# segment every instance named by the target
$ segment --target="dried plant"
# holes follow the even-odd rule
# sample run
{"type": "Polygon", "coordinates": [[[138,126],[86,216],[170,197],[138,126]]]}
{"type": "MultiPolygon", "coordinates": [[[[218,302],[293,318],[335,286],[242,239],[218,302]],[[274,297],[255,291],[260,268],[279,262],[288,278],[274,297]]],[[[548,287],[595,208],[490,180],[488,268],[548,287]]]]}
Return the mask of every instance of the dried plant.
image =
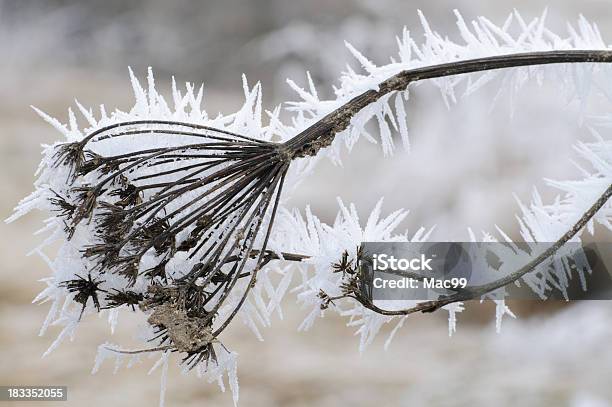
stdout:
{"type": "MultiPolygon", "coordinates": [[[[82,133],[71,110],[68,127],[38,112],[66,136],[67,141],[46,147],[34,194],[20,203],[12,220],[37,207],[54,213],[47,225],[51,239],[64,243],[55,259],[49,262],[55,273],[37,300],[52,299],[54,304],[42,331],[54,320],[66,325],[52,349],[66,336],[72,335],[82,314],[111,311],[114,321],[119,309],[137,309],[145,314],[151,331],[145,334],[146,345],[140,350],[125,350],[109,344],[101,345],[97,365],[106,357],[160,351],[165,365],[168,352],[180,353],[187,369],[194,369],[214,380],[227,371],[237,401],[235,355],[221,344],[221,334],[238,314],[258,335],[255,320],[267,325],[291,281],[290,262],[299,264],[306,276],[298,289],[300,301],[314,306],[301,328],[307,328],[324,309],[333,308],[351,317],[360,328],[362,348],[370,342],[382,324],[417,311],[430,312],[443,308],[449,311],[451,332],[462,301],[482,298],[522,278],[534,287],[552,277],[532,272],[595,221],[611,229],[612,145],[609,139],[579,145],[579,152],[596,168],[581,181],[556,185],[567,194],[554,205],[544,205],[536,194],[532,208],[523,207],[522,230],[527,241],[556,241],[551,248],[505,279],[431,302],[407,303],[400,309],[386,309],[361,295],[358,265],[361,260],[358,248],[362,241],[425,241],[430,233],[421,228],[412,238],[393,231],[406,214],[400,211],[380,220],[380,202],[363,228],[354,209],[341,205],[342,212],[335,225],[325,225],[307,210],[306,219],[283,206],[283,195],[293,191],[322,155],[338,162],[341,139],[350,150],[360,136],[370,137],[363,127],[372,119],[378,123],[383,153],[390,154],[394,147],[390,123],[408,145],[405,106],[411,83],[432,79],[447,99],[454,99],[457,86],[464,81],[472,90],[490,80],[504,68],[516,68],[508,81],[513,89],[524,82],[525,75],[536,77],[543,71],[572,92],[597,71],[609,79],[612,71],[599,63],[612,63],[612,52],[606,48],[595,27],[581,19],[578,32],[572,30],[567,40],[552,33],[537,20],[528,25],[516,14],[520,33],[512,35],[509,21],[502,28],[480,18],[471,32],[459,15],[458,26],[466,45],[455,44],[432,31],[423,18],[427,41],[419,48],[405,30],[399,43],[399,59],[379,68],[348,45],[366,73],[346,72],[333,100],[320,100],[309,76],[309,92],[290,82],[303,100],[288,104],[294,115],[291,125],[281,122],[278,108],[269,113],[269,125],[263,126],[260,84],[250,90],[244,78],[245,105],[233,115],[210,118],[201,109],[202,93],[189,84],[185,95],[173,84],[173,109],[157,91],[150,72],[146,92],[130,72],[137,103],[130,112],[117,111],[109,116],[102,107],[99,120],[91,111],[77,105],[90,127],[82,133]],[[284,277],[275,289],[269,274],[279,272],[284,277]],[[473,74],[485,71],[475,82],[473,74]],[[541,67],[556,64],[545,72],[541,67]]],[[[502,299],[496,299],[498,321],[509,311],[502,299]]],[[[485,233],[483,240],[495,240],[485,233]]]]}

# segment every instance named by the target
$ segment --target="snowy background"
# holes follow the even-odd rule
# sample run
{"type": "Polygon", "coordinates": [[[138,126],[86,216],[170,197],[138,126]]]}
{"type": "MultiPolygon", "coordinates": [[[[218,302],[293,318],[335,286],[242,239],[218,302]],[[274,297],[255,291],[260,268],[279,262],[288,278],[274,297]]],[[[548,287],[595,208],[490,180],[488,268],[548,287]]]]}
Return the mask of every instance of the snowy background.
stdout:
{"type": "MultiPolygon", "coordinates": [[[[204,82],[208,112],[233,110],[242,102],[240,74],[246,73],[251,82],[262,81],[266,108],[296,98],[284,80],[288,77],[304,85],[307,69],[324,95],[347,63],[357,65],[343,45],[346,39],[374,61],[385,62],[395,51],[395,38],[405,24],[416,38],[422,32],[415,10],[422,9],[435,29],[456,37],[454,1],[378,1],[208,1],[90,2],[60,1],[0,1],[0,91],[4,96],[0,109],[0,173],[1,213],[7,216],[20,198],[29,193],[39,158],[39,145],[54,140],[58,135],[28,108],[32,104],[63,120],[75,97],[85,105],[127,108],[132,104],[127,65],[143,78],[149,65],[154,68],[159,89],[169,89],[169,80],[204,82]]],[[[494,334],[492,307],[485,306],[459,317],[458,333],[449,340],[444,315],[411,317],[388,351],[383,350],[384,335],[361,356],[357,341],[339,319],[325,318],[306,334],[295,331],[305,313],[287,301],[285,321],[276,321],[260,343],[239,323],[225,335],[227,343],[240,354],[241,405],[465,405],[561,405],[587,407],[612,405],[610,340],[612,311],[608,303],[583,303],[572,306],[517,304],[518,321],[505,324],[501,335],[494,334]]],[[[379,149],[363,142],[339,168],[325,162],[292,199],[299,208],[308,203],[323,220],[331,221],[337,210],[336,196],[355,203],[366,213],[382,195],[387,213],[403,206],[411,211],[404,228],[437,225],[434,239],[467,239],[466,227],[490,229],[495,223],[515,233],[513,193],[525,200],[543,177],[568,178],[574,176],[572,143],[587,136],[551,81],[527,87],[514,102],[504,97],[490,108],[497,89],[492,85],[448,110],[434,87],[424,85],[412,92],[409,113],[412,150],[384,160],[379,149]]],[[[87,320],[72,344],[66,344],[45,359],[39,359],[53,337],[36,337],[47,307],[27,305],[41,287],[33,282],[49,273],[40,258],[24,256],[39,240],[31,235],[43,216],[38,214],[0,229],[0,323],[0,359],[0,384],[68,384],[70,405],[128,404],[154,405],[158,399],[159,376],[146,376],[146,365],[112,374],[112,365],[104,366],[96,376],[89,376],[97,346],[108,332],[105,321],[87,320]]],[[[580,12],[597,23],[604,37],[612,44],[612,9],[608,1],[557,1],[548,11],[548,24],[562,32],[566,21],[575,22],[580,12]]],[[[181,377],[177,368],[171,367],[167,405],[231,404],[231,396],[193,377],[181,377]]],[[[546,1],[489,2],[473,0],[461,2],[460,8],[466,20],[481,14],[500,24],[515,7],[528,19],[542,14],[546,1]]],[[[131,332],[118,332],[114,342],[129,343],[131,332]]]]}

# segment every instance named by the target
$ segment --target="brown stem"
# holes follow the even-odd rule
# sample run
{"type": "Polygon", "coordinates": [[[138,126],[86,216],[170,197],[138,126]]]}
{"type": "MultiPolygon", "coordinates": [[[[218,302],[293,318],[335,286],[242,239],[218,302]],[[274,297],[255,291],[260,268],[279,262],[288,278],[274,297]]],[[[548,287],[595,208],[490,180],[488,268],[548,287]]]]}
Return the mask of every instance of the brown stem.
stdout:
{"type": "MultiPolygon", "coordinates": [[[[369,90],[353,98],[318,121],[285,143],[284,147],[292,158],[316,155],[319,150],[331,144],[336,134],[346,129],[349,125],[351,120],[359,111],[388,93],[405,90],[410,83],[425,79],[430,79],[461,74],[515,67],[564,63],[612,63],[612,51],[604,50],[565,50],[504,55],[481,58],[429,66],[403,71],[380,83],[378,90],[369,90]]],[[[562,246],[575,236],[608,200],[612,194],[612,184],[575,225],[547,250],[517,271],[503,278],[485,285],[470,288],[449,296],[433,301],[424,302],[410,309],[390,311],[379,308],[370,301],[360,296],[350,295],[339,296],[333,299],[350,297],[356,299],[369,309],[384,315],[406,315],[417,312],[432,312],[448,304],[477,298],[513,282],[532,271],[545,260],[556,253],[562,246]]]]}
{"type": "MultiPolygon", "coordinates": [[[[433,312],[448,304],[475,299],[518,280],[526,274],[532,271],[547,259],[552,256],[564,245],[579,233],[612,196],[612,185],[610,185],[591,207],[587,210],[571,229],[567,232],[549,248],[527,264],[509,275],[487,284],[466,288],[455,294],[432,301],[423,302],[409,309],[391,311],[382,309],[378,307],[365,297],[353,295],[343,295],[329,298],[333,300],[345,298],[352,298],[358,301],[367,308],[383,315],[406,315],[418,312],[433,312]]],[[[291,253],[282,253],[284,260],[301,262],[310,256],[291,253]]],[[[280,257],[271,251],[266,251],[266,257],[270,260],[280,259],[280,257]]],[[[252,250],[250,256],[254,257],[259,254],[259,250],[252,250]]]]}
{"type": "Polygon", "coordinates": [[[285,143],[287,150],[291,157],[315,156],[320,149],[330,145],[336,135],[348,127],[352,118],[361,110],[390,92],[406,90],[409,84],[416,81],[469,73],[524,66],[565,63],[612,63],[612,51],[604,50],[565,50],[512,54],[487,57],[423,67],[403,71],[380,83],[378,90],[369,90],[355,97],[330,113],[285,143]]]}
{"type": "Polygon", "coordinates": [[[449,304],[469,300],[478,299],[482,296],[493,291],[516,281],[528,273],[532,271],[547,259],[552,256],[566,243],[579,233],[612,196],[612,185],[610,185],[591,207],[587,210],[571,229],[567,232],[549,248],[524,266],[512,273],[504,277],[490,283],[478,286],[467,288],[458,293],[435,300],[420,303],[413,307],[403,310],[391,311],[382,309],[373,304],[370,300],[360,296],[347,296],[355,299],[367,308],[383,315],[391,316],[394,315],[406,315],[418,312],[422,312],[426,313],[435,311],[449,304]]]}

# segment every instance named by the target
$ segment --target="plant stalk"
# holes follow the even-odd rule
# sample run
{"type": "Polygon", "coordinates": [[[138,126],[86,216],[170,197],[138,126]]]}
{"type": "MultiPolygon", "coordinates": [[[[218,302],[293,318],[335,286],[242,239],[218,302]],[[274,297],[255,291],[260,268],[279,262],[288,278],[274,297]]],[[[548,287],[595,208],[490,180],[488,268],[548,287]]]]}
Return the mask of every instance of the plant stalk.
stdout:
{"type": "Polygon", "coordinates": [[[539,65],[569,63],[612,63],[612,50],[566,50],[562,51],[550,51],[512,54],[487,57],[428,66],[402,71],[380,83],[378,90],[369,90],[353,98],[283,144],[291,158],[314,156],[323,148],[329,146],[337,134],[346,129],[349,125],[351,120],[359,111],[388,93],[406,90],[410,83],[422,80],[498,69],[539,65]]]}

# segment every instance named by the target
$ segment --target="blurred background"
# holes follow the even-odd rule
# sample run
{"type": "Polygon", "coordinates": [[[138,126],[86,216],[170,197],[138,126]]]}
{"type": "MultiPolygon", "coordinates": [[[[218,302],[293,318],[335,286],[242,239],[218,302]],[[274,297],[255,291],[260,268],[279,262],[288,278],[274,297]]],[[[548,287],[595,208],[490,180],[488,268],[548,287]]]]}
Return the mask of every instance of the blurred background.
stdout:
{"type": "MultiPolygon", "coordinates": [[[[28,107],[34,105],[64,122],[75,97],[85,106],[129,109],[132,102],[127,66],[144,78],[148,65],[153,67],[160,90],[168,92],[172,74],[180,82],[205,83],[205,105],[209,113],[234,111],[242,102],[241,73],[245,73],[252,84],[261,80],[267,109],[295,97],[285,83],[287,76],[302,84],[309,69],[321,95],[332,95],[332,86],[347,63],[358,68],[343,45],[346,39],[374,61],[382,63],[395,54],[395,36],[407,25],[417,42],[423,37],[416,10],[421,9],[437,31],[457,38],[453,8],[458,7],[467,20],[483,14],[499,25],[516,8],[527,20],[540,15],[549,3],[541,0],[485,1],[316,0],[312,1],[257,0],[95,1],[58,0],[52,1],[0,0],[0,91],[4,98],[0,106],[0,216],[5,219],[19,200],[31,191],[41,143],[53,142],[59,135],[28,107]]],[[[517,304],[518,320],[505,323],[501,334],[495,334],[492,306],[473,306],[459,318],[458,334],[448,339],[445,314],[415,316],[406,323],[387,352],[383,351],[384,332],[362,356],[356,339],[343,320],[327,316],[306,334],[295,331],[305,314],[287,296],[285,318],[264,331],[265,342],[258,342],[248,330],[237,324],[227,332],[226,345],[239,353],[240,405],[245,406],[380,406],[515,405],[591,407],[612,406],[612,354],[610,350],[612,310],[608,302],[584,302],[569,306],[517,304]]],[[[466,226],[491,231],[496,223],[516,237],[514,194],[526,202],[535,184],[550,198],[541,178],[566,178],[574,176],[572,143],[589,137],[552,82],[528,85],[513,104],[504,97],[491,109],[496,87],[491,85],[449,110],[432,86],[421,86],[412,93],[408,117],[413,149],[385,160],[377,147],[362,142],[339,168],[324,162],[290,202],[301,209],[308,203],[323,220],[332,221],[337,211],[336,195],[356,204],[365,217],[380,196],[384,196],[386,213],[404,206],[412,212],[403,226],[414,232],[418,227],[437,225],[435,239],[466,240],[466,226]]],[[[12,225],[0,225],[0,324],[0,384],[68,385],[70,405],[156,405],[159,394],[159,372],[146,376],[150,362],[114,374],[111,362],[96,375],[90,375],[97,346],[111,336],[104,319],[84,321],[75,339],[44,359],[40,357],[57,332],[36,336],[48,308],[29,304],[44,285],[35,281],[47,275],[47,267],[39,257],[25,255],[42,237],[33,235],[45,216],[34,213],[12,225]]],[[[231,396],[214,386],[171,367],[166,401],[168,406],[231,405],[231,396]]],[[[612,8],[609,0],[557,0],[548,10],[549,27],[564,33],[566,21],[574,23],[580,13],[597,22],[605,39],[612,39],[612,8]]],[[[111,342],[128,344],[133,333],[124,320],[111,342]]],[[[596,239],[611,241],[601,229],[596,239]]]]}

